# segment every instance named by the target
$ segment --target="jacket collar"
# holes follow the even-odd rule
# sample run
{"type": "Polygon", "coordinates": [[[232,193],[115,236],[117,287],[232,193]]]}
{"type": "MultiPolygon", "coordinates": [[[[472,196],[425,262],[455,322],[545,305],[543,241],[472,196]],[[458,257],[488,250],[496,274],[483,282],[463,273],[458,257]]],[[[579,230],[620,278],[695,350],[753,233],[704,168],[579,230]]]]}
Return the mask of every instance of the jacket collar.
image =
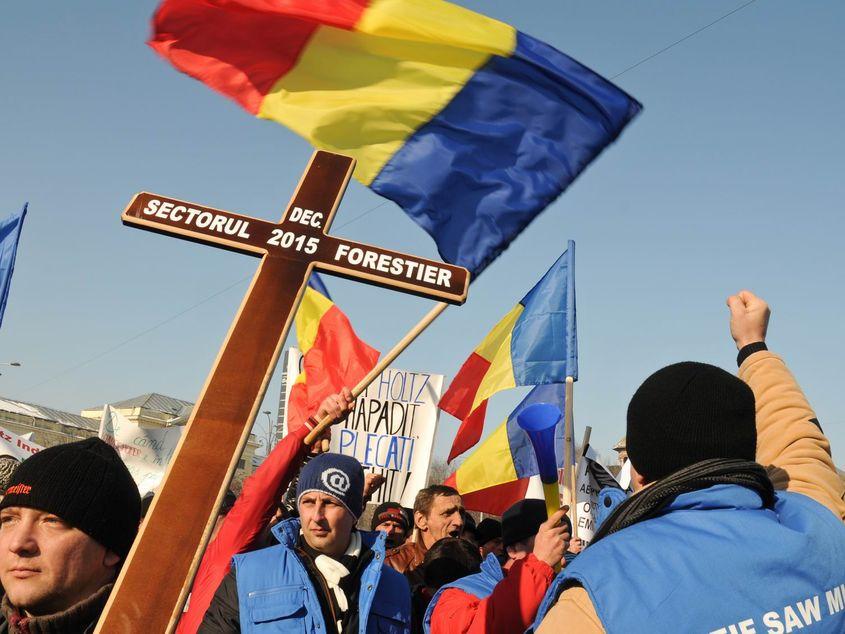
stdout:
{"type": "Polygon", "coordinates": [[[746,509],[758,510],[763,508],[763,503],[759,494],[745,487],[731,484],[720,484],[679,495],[665,507],[664,514],[674,511],[684,510],[746,509]]]}

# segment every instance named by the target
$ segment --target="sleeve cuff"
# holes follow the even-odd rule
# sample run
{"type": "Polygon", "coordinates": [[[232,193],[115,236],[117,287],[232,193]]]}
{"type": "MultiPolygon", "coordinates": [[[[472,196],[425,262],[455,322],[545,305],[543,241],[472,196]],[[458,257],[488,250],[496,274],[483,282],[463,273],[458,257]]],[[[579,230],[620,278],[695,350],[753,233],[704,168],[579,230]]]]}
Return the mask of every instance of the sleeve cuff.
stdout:
{"type": "Polygon", "coordinates": [[[737,356],[737,367],[741,366],[744,361],[750,356],[756,352],[768,350],[766,343],[762,341],[749,344],[743,347],[739,352],[737,356]]]}

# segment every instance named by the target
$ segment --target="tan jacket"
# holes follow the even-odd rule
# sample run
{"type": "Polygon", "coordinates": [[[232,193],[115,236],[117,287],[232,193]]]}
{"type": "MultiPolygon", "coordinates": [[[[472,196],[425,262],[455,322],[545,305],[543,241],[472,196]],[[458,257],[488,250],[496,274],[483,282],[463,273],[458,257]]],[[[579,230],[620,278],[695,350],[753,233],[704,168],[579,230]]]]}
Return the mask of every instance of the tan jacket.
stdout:
{"type": "MultiPolygon", "coordinates": [[[[831,457],[829,443],[818,426],[810,421],[816,417],[801,389],[781,358],[768,351],[760,351],[749,356],[739,369],[739,377],[751,387],[756,399],[757,445],[757,462],[765,466],[776,490],[785,490],[804,494],[827,507],[841,519],[845,519],[845,483],[839,478],[831,457]]],[[[564,591],[556,605],[551,609],[538,629],[536,634],[602,634],[605,630],[586,591],[579,586],[564,591]]]]}

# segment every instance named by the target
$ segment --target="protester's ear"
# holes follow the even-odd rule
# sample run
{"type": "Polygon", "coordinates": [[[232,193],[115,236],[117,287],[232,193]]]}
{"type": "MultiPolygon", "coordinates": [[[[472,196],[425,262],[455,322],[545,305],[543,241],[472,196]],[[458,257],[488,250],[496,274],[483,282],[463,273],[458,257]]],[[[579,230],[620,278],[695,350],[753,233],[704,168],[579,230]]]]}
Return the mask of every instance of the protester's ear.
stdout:
{"type": "Polygon", "coordinates": [[[631,487],[634,492],[637,492],[645,487],[648,483],[642,475],[638,473],[632,462],[631,467],[631,487]]]}
{"type": "Polygon", "coordinates": [[[419,511],[415,511],[414,514],[415,527],[416,527],[423,531],[427,530],[427,518],[423,513],[419,511]]]}
{"type": "Polygon", "coordinates": [[[121,561],[121,557],[119,555],[108,549],[105,549],[103,560],[103,566],[107,568],[115,567],[121,561]]]}

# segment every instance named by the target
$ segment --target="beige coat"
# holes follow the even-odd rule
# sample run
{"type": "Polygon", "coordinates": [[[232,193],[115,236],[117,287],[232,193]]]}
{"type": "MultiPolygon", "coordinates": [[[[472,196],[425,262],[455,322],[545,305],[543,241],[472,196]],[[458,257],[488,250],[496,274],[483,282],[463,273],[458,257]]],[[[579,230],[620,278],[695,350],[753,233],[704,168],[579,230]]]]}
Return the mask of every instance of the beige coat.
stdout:
{"type": "MultiPolygon", "coordinates": [[[[786,490],[806,495],[827,507],[841,519],[845,520],[845,485],[838,475],[831,456],[829,442],[817,425],[811,422],[815,414],[793,376],[781,358],[767,350],[752,354],[745,360],[739,370],[739,377],[752,388],[756,401],[757,429],[757,462],[765,466],[776,490],[786,490]]],[[[556,604],[549,612],[538,629],[536,634],[602,634],[605,630],[586,591],[579,586],[564,591],[556,604]]]]}

